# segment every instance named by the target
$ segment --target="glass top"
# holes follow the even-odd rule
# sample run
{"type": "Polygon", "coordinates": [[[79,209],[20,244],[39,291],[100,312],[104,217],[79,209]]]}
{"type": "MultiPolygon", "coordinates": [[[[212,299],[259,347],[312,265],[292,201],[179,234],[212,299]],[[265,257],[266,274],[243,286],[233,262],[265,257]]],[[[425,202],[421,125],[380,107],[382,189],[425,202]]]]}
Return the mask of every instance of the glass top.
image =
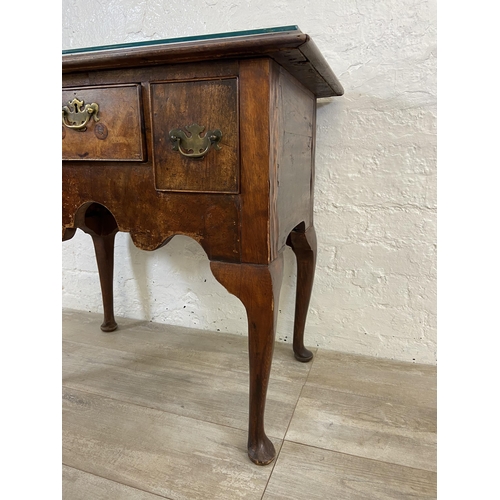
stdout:
{"type": "Polygon", "coordinates": [[[295,31],[300,34],[301,32],[298,26],[292,25],[290,26],[285,26],[269,28],[240,31],[184,37],[165,39],[133,42],[111,45],[107,45],[63,50],[61,54],[71,54],[123,48],[128,48],[144,46],[150,46],[174,43],[205,40],[221,38],[226,38],[264,34],[295,31]]]}

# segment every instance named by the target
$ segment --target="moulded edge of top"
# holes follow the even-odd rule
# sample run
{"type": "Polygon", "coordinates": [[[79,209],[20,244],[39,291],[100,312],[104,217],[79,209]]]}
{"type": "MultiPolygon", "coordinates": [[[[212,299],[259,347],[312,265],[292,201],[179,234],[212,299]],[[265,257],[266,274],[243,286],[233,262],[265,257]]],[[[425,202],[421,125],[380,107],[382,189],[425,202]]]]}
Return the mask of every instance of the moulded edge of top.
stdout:
{"type": "Polygon", "coordinates": [[[128,47],[106,48],[102,50],[66,54],[62,55],[62,73],[74,73],[95,70],[102,70],[204,61],[268,56],[282,66],[307,88],[318,98],[344,95],[344,89],[310,36],[298,30],[290,31],[198,40],[183,41],[172,43],[128,47]]]}

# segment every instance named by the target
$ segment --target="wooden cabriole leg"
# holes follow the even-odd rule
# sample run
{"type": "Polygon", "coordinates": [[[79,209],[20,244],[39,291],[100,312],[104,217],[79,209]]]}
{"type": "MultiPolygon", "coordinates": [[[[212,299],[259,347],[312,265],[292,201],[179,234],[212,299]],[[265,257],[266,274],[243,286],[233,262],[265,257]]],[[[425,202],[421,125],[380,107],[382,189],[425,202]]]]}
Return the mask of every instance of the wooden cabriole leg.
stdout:
{"type": "Polygon", "coordinates": [[[114,242],[118,227],[115,219],[112,213],[105,207],[97,203],[91,203],[81,208],[76,217],[76,226],[80,228],[92,237],[96,256],[102,295],[104,314],[104,320],[101,326],[101,330],[107,332],[113,331],[118,327],[114,317],[113,302],[113,278],[114,256],[114,242]]]}
{"type": "Polygon", "coordinates": [[[114,317],[113,296],[113,278],[114,256],[114,243],[116,231],[110,234],[100,235],[91,234],[94,245],[100,281],[102,295],[104,314],[104,320],[100,327],[102,331],[107,332],[113,331],[118,327],[114,317]]]}
{"type": "Polygon", "coordinates": [[[274,446],[265,433],[264,424],[264,417],[266,398],[274,347],[276,323],[279,297],[283,273],[283,257],[281,252],[277,259],[268,265],[241,264],[218,262],[211,262],[211,268],[215,277],[229,292],[241,300],[247,311],[248,323],[248,335],[250,374],[249,421],[248,444],[248,456],[255,463],[259,465],[265,465],[273,461],[276,454],[274,446]]]}
{"type": "Polygon", "coordinates": [[[297,230],[293,230],[290,234],[287,240],[287,244],[291,247],[296,257],[297,265],[297,284],[294,326],[293,347],[295,358],[302,362],[307,362],[311,360],[313,356],[312,352],[305,348],[304,343],[304,332],[314,278],[317,250],[317,242],[314,226],[310,226],[307,230],[303,231],[297,230]]]}

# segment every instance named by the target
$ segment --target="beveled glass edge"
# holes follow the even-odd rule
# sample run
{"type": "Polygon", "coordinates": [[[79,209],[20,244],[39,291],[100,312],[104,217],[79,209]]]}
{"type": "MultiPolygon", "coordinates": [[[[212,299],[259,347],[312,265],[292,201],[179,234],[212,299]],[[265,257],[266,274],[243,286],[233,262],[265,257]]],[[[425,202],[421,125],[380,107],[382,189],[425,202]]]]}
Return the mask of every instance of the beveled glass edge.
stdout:
{"type": "Polygon", "coordinates": [[[260,29],[230,32],[183,37],[135,42],[89,47],[62,50],[62,54],[73,54],[87,52],[91,52],[116,49],[149,46],[194,41],[200,41],[221,38],[227,38],[265,34],[281,32],[295,31],[301,33],[300,28],[294,24],[289,26],[284,26],[260,29]]]}

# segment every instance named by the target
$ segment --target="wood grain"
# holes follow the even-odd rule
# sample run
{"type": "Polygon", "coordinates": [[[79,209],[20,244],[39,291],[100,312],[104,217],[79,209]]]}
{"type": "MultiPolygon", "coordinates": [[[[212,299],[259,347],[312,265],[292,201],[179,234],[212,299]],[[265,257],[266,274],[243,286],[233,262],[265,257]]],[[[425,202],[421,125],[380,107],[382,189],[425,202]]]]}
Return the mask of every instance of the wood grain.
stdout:
{"type": "MultiPolygon", "coordinates": [[[[63,384],[67,387],[119,399],[123,401],[243,430],[248,428],[248,404],[249,382],[248,373],[229,372],[223,365],[200,368],[191,360],[176,361],[172,359],[64,341],[63,346],[63,384]]],[[[267,405],[268,410],[266,421],[269,434],[275,437],[283,438],[290,421],[303,384],[292,384],[272,379],[270,383],[267,405]]],[[[242,366],[248,366],[248,353],[242,359],[242,366]]]]}
{"type": "Polygon", "coordinates": [[[240,61],[240,111],[241,193],[240,197],[241,215],[241,261],[246,263],[267,264],[272,261],[269,230],[270,204],[269,199],[271,170],[273,166],[270,161],[270,154],[271,146],[269,138],[270,112],[270,61],[266,59],[254,59],[240,61]]]}
{"type": "Polygon", "coordinates": [[[103,87],[99,86],[62,89],[62,106],[66,105],[76,97],[86,104],[97,103],[99,107],[98,117],[99,121],[90,120],[86,131],[73,130],[63,126],[62,155],[63,160],[95,160],[144,161],[145,155],[143,129],[143,120],[141,108],[141,88],[139,84],[103,87]],[[95,136],[95,128],[97,124],[107,128],[107,137],[102,140],[95,136]]]}
{"type": "Polygon", "coordinates": [[[63,489],[62,500],[69,500],[158,500],[168,498],[152,494],[91,474],[69,467],[63,465],[62,472],[63,489]]]}
{"type": "Polygon", "coordinates": [[[158,192],[155,188],[153,171],[150,165],[119,167],[115,165],[103,164],[96,165],[83,164],[79,165],[67,165],[63,170],[64,195],[63,202],[63,228],[73,227],[79,217],[83,218],[84,214],[90,203],[95,202],[107,208],[113,215],[120,231],[129,232],[135,245],[143,250],[153,250],[163,245],[177,233],[192,237],[203,247],[210,259],[224,259],[231,262],[240,260],[240,243],[238,227],[239,215],[237,198],[231,194],[221,197],[214,194],[180,193],[168,193],[158,192]]]}
{"type": "Polygon", "coordinates": [[[160,190],[231,193],[235,194],[239,192],[239,159],[238,90],[236,77],[226,79],[157,83],[151,84],[151,97],[153,144],[153,160],[156,188],[160,190]],[[205,127],[204,134],[211,130],[219,129],[222,133],[219,150],[211,148],[203,159],[185,158],[178,150],[174,152],[168,131],[175,129],[182,129],[193,124],[197,124],[205,127]]]}
{"type": "MultiPolygon", "coordinates": [[[[264,415],[273,354],[279,294],[283,271],[283,249],[290,231],[300,229],[303,238],[291,236],[299,265],[296,324],[294,338],[295,357],[303,362],[312,359],[312,353],[303,346],[303,333],[314,271],[312,204],[315,98],[324,95],[339,95],[343,92],[336,78],[308,36],[295,29],[285,33],[126,47],[64,55],[63,60],[63,85],[67,92],[89,92],[87,100],[101,92],[99,106],[119,116],[140,117],[139,126],[124,119],[117,154],[100,147],[81,153],[82,134],[77,145],[72,143],[69,157],[92,160],[63,162],[63,238],[69,239],[77,227],[93,235],[102,287],[105,317],[102,328],[109,331],[116,327],[112,307],[113,234],[117,231],[129,232],[136,247],[152,251],[167,243],[178,233],[195,239],[206,251],[214,277],[243,302],[248,315],[249,397],[248,424],[248,455],[255,464],[266,465],[275,458],[275,449],[264,429],[264,415]],[[195,123],[207,130],[221,129],[221,151],[211,149],[202,160],[187,159],[172,148],[170,129],[186,139],[181,130],[195,123]],[[146,142],[141,162],[111,160],[130,158],[123,152],[134,145],[137,138],[146,142]],[[140,97],[133,102],[114,94],[132,88],[140,97]],[[112,229],[106,232],[96,231],[94,227],[112,229]],[[273,59],[273,54],[282,62],[281,68],[273,59]]],[[[242,394],[239,377],[212,376],[204,380],[199,370],[190,371],[161,357],[147,355],[143,358],[111,348],[101,353],[89,344],[65,344],[68,368],[64,382],[75,389],[95,391],[108,397],[118,393],[123,400],[168,411],[205,416],[208,420],[233,426],[241,415],[238,396],[231,400],[237,405],[229,413],[222,406],[229,396],[242,394]],[[185,401],[169,390],[170,386],[180,389],[185,401]]],[[[290,393],[279,391],[285,395],[273,411],[277,436],[283,436],[298,397],[299,385],[290,393]]],[[[202,151],[206,146],[185,144],[184,149],[202,151]]],[[[95,130],[103,143],[108,140],[106,134],[95,130]]]]}
{"type": "Polygon", "coordinates": [[[306,385],[302,392],[286,437],[287,440],[334,451],[430,471],[436,471],[436,436],[437,430],[435,409],[399,405],[388,401],[306,385]]]}
{"type": "MultiPolygon", "coordinates": [[[[102,318],[100,314],[66,309],[63,313],[63,340],[86,344],[99,348],[105,348],[132,353],[140,357],[144,356],[159,357],[171,362],[176,362],[202,373],[210,374],[224,372],[230,376],[229,372],[235,372],[247,377],[249,372],[248,359],[248,337],[229,333],[205,331],[173,325],[166,325],[153,322],[126,318],[120,318],[120,327],[118,331],[104,334],[98,330],[102,318]]],[[[284,382],[293,386],[302,387],[311,368],[311,364],[294,363],[290,347],[285,343],[277,342],[275,344],[271,375],[272,380],[284,382]]],[[[313,348],[313,353],[318,349],[313,348]]]]}
{"type": "MultiPolygon", "coordinates": [[[[239,498],[256,500],[261,498],[272,469],[257,467],[246,458],[246,432],[200,421],[83,392],[65,388],[63,392],[63,464],[138,489],[176,500],[234,499],[239,498]]],[[[279,450],[281,441],[275,440],[274,444],[279,450]]]]}
{"type": "Polygon", "coordinates": [[[229,59],[267,56],[280,64],[314,93],[318,97],[341,96],[344,92],[342,86],[317,47],[308,35],[296,30],[288,32],[236,37],[228,39],[218,39],[182,42],[162,45],[112,49],[104,51],[63,55],[62,73],[93,71],[111,67],[118,68],[184,63],[214,59],[229,59]]]}
{"type": "Polygon", "coordinates": [[[314,226],[312,225],[305,230],[295,230],[291,232],[286,242],[292,249],[296,258],[297,266],[296,300],[295,307],[293,341],[293,346],[295,358],[302,362],[307,362],[312,359],[313,353],[304,346],[304,333],[305,327],[313,285],[316,261],[317,249],[317,240],[314,226]]]}
{"type": "Polygon", "coordinates": [[[211,269],[216,279],[232,294],[239,298],[245,307],[247,314],[248,327],[249,373],[250,384],[249,393],[249,418],[248,451],[249,458],[258,465],[268,465],[275,457],[275,450],[265,431],[264,418],[267,391],[269,383],[274,348],[279,297],[283,274],[283,255],[281,254],[269,265],[236,264],[217,262],[211,262],[211,269]]]}
{"type": "Polygon", "coordinates": [[[418,470],[311,447],[285,441],[264,496],[263,500],[400,500],[430,500],[436,498],[436,473],[418,470]]]}
{"type": "MultiPolygon", "coordinates": [[[[147,66],[141,67],[139,80],[144,84],[146,82],[187,81],[191,81],[199,79],[233,77],[238,74],[238,60],[222,60],[215,63],[212,61],[204,61],[188,63],[147,66]]],[[[124,67],[119,69],[107,68],[103,68],[98,71],[89,72],[63,73],[63,81],[65,87],[73,87],[79,85],[106,85],[130,83],[137,79],[137,69],[124,67]]],[[[147,102],[143,96],[143,104],[147,102]]],[[[146,112],[144,116],[149,116],[146,112]]]]}
{"type": "Polygon", "coordinates": [[[290,76],[283,68],[274,66],[274,75],[273,90],[276,94],[274,123],[270,126],[276,130],[276,136],[273,142],[276,148],[273,173],[275,174],[276,194],[275,204],[272,208],[271,218],[275,221],[276,230],[271,236],[271,244],[276,254],[283,248],[289,234],[298,224],[303,223],[307,229],[313,222],[312,212],[313,198],[311,187],[313,180],[313,141],[315,134],[313,126],[316,109],[316,100],[313,94],[290,76]]]}
{"type": "Polygon", "coordinates": [[[245,456],[248,435],[245,430],[245,417],[237,412],[248,412],[248,351],[246,338],[229,334],[215,333],[121,318],[119,331],[108,333],[99,331],[101,315],[66,310],[63,315],[63,448],[65,500],[81,500],[74,490],[89,494],[82,499],[118,498],[153,500],[148,494],[171,499],[244,498],[328,500],[436,499],[435,446],[436,412],[432,404],[435,393],[435,368],[319,350],[312,363],[291,363],[291,345],[276,343],[266,409],[266,426],[270,434],[295,412],[280,452],[281,439],[271,438],[279,452],[275,467],[256,468],[245,456]],[[218,423],[206,422],[215,416],[218,423]]]}
{"type": "Polygon", "coordinates": [[[313,364],[308,380],[308,385],[332,389],[343,392],[380,399],[391,403],[435,409],[437,405],[436,388],[436,366],[407,363],[328,351],[322,351],[313,364]]]}
{"type": "Polygon", "coordinates": [[[103,304],[104,316],[104,320],[100,327],[102,331],[113,331],[118,327],[114,317],[114,311],[113,302],[114,304],[113,289],[114,261],[114,242],[117,228],[112,233],[104,235],[96,234],[92,235],[99,275],[103,304]]]}

